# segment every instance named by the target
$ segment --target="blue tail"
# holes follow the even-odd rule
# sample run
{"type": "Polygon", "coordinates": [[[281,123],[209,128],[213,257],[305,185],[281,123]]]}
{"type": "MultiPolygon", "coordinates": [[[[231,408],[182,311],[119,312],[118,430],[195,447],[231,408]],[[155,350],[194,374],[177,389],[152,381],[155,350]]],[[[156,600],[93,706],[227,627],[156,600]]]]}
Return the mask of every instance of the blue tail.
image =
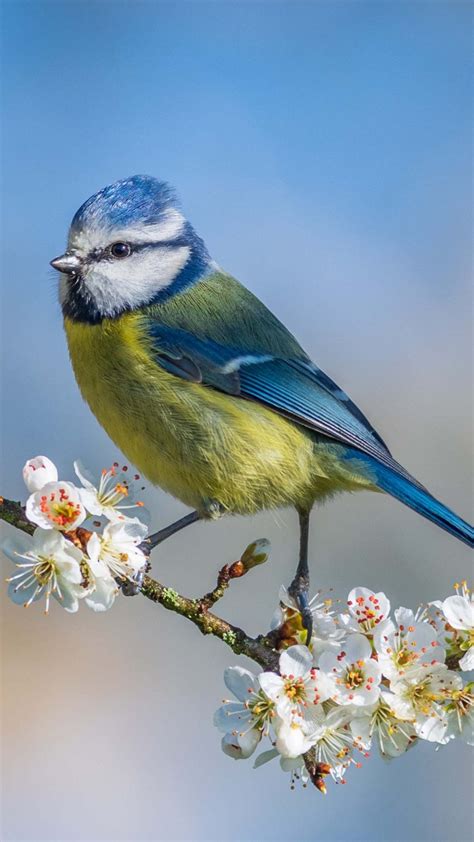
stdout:
{"type": "Polygon", "coordinates": [[[474,528],[437,500],[413,479],[399,474],[385,465],[372,461],[372,471],[375,465],[376,482],[377,486],[426,518],[439,526],[472,548],[474,548],[474,528]]]}

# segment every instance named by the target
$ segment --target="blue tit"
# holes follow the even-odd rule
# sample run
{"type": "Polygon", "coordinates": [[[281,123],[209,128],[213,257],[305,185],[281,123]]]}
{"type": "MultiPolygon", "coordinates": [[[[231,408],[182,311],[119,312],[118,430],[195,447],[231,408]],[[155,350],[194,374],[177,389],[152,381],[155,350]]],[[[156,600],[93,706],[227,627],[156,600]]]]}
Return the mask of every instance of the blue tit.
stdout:
{"type": "Polygon", "coordinates": [[[60,299],[71,361],[82,396],[116,445],[149,479],[197,511],[183,521],[229,513],[249,515],[261,510],[293,506],[298,512],[301,531],[299,564],[291,590],[305,614],[308,579],[308,525],[311,508],[341,491],[367,490],[386,492],[464,542],[474,546],[474,529],[431,494],[392,457],[382,438],[346,393],[316,366],[288,330],[259,299],[212,260],[202,239],[183,215],[172,187],[149,176],[134,176],[105,187],[80,206],[71,223],[66,253],[51,262],[60,273],[60,299]]]}

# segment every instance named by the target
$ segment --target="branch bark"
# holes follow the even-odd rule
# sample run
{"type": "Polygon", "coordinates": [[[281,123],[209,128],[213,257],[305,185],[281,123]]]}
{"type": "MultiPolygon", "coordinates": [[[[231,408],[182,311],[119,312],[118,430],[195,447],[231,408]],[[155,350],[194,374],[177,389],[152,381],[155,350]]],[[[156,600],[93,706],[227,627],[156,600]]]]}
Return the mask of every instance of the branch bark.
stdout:
{"type": "MultiPolygon", "coordinates": [[[[253,638],[240,628],[230,623],[209,610],[223,595],[232,577],[226,565],[219,573],[217,584],[213,591],[200,598],[190,598],[182,595],[147,575],[144,578],[141,594],[152,601],[188,619],[205,635],[210,634],[220,639],[238,655],[246,655],[267,670],[276,671],[278,667],[278,652],[273,648],[272,641],[263,635],[253,638]]],[[[0,497],[0,519],[31,535],[36,527],[27,520],[23,506],[19,503],[0,497]]]]}

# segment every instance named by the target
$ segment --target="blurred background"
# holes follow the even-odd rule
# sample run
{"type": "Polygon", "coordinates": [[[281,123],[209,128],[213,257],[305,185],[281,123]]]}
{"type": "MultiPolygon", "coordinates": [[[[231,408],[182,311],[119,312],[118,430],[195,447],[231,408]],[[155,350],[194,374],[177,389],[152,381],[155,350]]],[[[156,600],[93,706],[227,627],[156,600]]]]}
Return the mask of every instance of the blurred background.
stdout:
{"type": "MultiPolygon", "coordinates": [[[[2,494],[25,499],[20,470],[28,457],[43,452],[58,464],[62,478],[72,478],[72,460],[78,457],[96,473],[119,455],[80,397],[70,369],[50,259],[62,252],[70,219],[79,205],[102,185],[134,173],[150,173],[176,184],[186,211],[217,261],[259,295],[299,338],[313,357],[362,407],[404,465],[464,517],[471,516],[471,323],[469,280],[471,265],[470,4],[462,2],[65,2],[3,2],[3,123],[2,494]]],[[[8,602],[2,588],[3,647],[3,839],[8,840],[380,840],[470,840],[472,764],[465,745],[450,745],[436,754],[428,744],[387,765],[375,755],[324,798],[313,790],[290,791],[289,780],[274,764],[257,770],[223,756],[211,717],[225,692],[221,672],[238,660],[218,640],[202,638],[192,625],[141,598],[119,600],[111,613],[66,615],[55,603],[48,619],[37,605],[26,613],[8,602]]],[[[470,574],[467,548],[387,497],[361,494],[339,499],[313,515],[311,554],[314,586],[331,587],[343,598],[356,583],[387,592],[395,607],[448,596],[453,582],[470,574]]],[[[186,593],[197,596],[213,584],[218,566],[235,559],[252,538],[267,536],[273,541],[272,561],[232,586],[219,611],[254,634],[266,628],[276,604],[279,584],[291,578],[297,543],[296,516],[286,512],[195,526],[168,541],[152,558],[156,578],[186,593]]],[[[184,507],[157,489],[147,487],[146,498],[156,529],[184,514],[184,507]]],[[[2,574],[12,569],[3,557],[2,574]]]]}

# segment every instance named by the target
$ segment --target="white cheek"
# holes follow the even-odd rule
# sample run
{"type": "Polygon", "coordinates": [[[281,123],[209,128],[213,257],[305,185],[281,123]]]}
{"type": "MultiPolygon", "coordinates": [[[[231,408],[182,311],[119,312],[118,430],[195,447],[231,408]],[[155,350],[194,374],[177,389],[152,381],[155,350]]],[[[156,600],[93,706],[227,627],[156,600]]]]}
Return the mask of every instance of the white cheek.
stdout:
{"type": "Polygon", "coordinates": [[[132,308],[148,303],[156,294],[170,285],[185,265],[190,255],[190,247],[184,246],[177,248],[160,248],[133,254],[129,257],[122,260],[104,262],[102,266],[98,265],[85,274],[84,282],[90,295],[101,313],[112,316],[125,308],[132,308]]]}

